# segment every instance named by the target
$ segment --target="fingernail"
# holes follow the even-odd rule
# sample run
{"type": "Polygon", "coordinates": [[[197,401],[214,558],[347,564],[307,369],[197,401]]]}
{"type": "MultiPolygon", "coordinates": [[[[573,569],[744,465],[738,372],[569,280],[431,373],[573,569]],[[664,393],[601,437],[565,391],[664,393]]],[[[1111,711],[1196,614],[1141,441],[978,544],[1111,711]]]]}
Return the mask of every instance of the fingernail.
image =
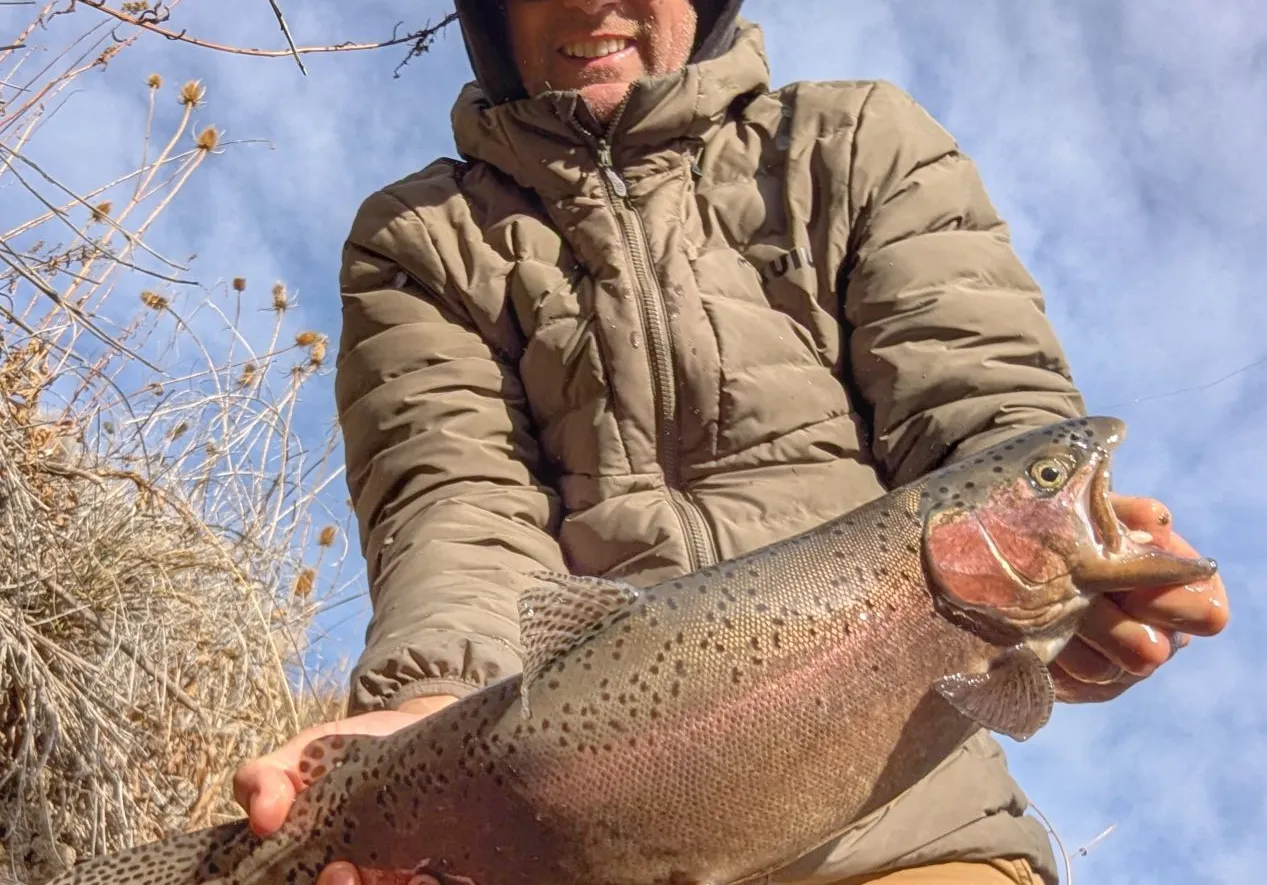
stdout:
{"type": "Polygon", "coordinates": [[[1102,665],[1092,674],[1082,677],[1081,681],[1091,684],[1100,685],[1105,685],[1113,683],[1125,675],[1126,669],[1105,658],[1102,665]]]}

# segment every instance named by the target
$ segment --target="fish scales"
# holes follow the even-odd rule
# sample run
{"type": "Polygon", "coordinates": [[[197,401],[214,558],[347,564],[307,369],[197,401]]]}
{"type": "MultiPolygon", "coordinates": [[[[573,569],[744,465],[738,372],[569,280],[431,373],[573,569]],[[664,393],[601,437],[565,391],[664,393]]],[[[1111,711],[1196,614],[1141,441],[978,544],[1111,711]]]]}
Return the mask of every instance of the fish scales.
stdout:
{"type": "Polygon", "coordinates": [[[755,880],[815,849],[922,778],[980,727],[1025,739],[1047,721],[1053,698],[1046,664],[1073,632],[1091,594],[1140,583],[1196,580],[1214,573],[1213,561],[1181,559],[1140,544],[1123,533],[1107,504],[1109,456],[1125,430],[1117,419],[1091,417],[1032,431],[886,495],[811,531],[692,574],[642,589],[599,579],[547,575],[521,602],[525,670],[388,737],[328,737],[310,745],[301,769],[310,781],[280,832],[262,840],[237,823],[85,862],[52,885],[311,885],[323,865],[337,858],[357,863],[370,885],[722,885],[755,880]]]}

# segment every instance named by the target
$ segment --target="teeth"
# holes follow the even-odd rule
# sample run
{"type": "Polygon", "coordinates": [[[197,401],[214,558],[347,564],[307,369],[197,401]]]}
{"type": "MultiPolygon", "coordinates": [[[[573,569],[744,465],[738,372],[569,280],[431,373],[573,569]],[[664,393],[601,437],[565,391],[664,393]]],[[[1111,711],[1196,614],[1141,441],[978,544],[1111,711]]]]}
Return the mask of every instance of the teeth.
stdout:
{"type": "Polygon", "coordinates": [[[564,54],[575,58],[590,59],[601,58],[618,52],[629,46],[632,42],[627,39],[606,39],[594,41],[586,41],[566,45],[561,49],[564,54]]]}

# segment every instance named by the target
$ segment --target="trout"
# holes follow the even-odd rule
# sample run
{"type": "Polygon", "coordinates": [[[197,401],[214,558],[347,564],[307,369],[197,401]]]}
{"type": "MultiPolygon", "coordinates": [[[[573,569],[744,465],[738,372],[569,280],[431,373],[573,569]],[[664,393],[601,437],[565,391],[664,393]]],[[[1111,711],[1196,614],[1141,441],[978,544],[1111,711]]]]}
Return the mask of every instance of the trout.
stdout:
{"type": "Polygon", "coordinates": [[[1047,724],[1055,700],[1048,664],[1077,630],[1083,613],[1097,594],[1207,579],[1217,571],[1213,560],[1172,555],[1120,524],[1110,504],[1110,461],[1126,430],[1115,418],[1093,416],[1034,429],[895,490],[817,528],[708,568],[646,587],[597,578],[547,574],[520,601],[523,669],[387,737],[333,736],[310,743],[299,768],[306,783],[281,830],[261,839],[241,820],[85,861],[52,882],[56,885],[309,885],[335,859],[355,863],[369,885],[727,885],[760,880],[824,844],[919,781],[980,728],[1023,741],[1047,724]]]}

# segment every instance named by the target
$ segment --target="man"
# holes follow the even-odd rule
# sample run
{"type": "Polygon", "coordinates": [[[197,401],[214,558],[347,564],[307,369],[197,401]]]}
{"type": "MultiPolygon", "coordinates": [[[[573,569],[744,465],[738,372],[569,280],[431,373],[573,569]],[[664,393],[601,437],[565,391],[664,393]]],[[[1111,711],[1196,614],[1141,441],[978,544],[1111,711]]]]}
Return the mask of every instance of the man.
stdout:
{"type": "MultiPolygon", "coordinates": [[[[738,0],[458,0],[477,83],[463,91],[452,116],[462,161],[442,160],[372,196],[361,208],[346,246],[342,278],[344,312],[337,394],[375,610],[355,674],[349,719],[310,731],[238,771],[237,794],[258,832],[275,829],[294,797],[297,750],[318,733],[391,731],[520,668],[514,601],[533,570],[569,570],[646,584],[734,556],[826,521],[901,483],[1025,429],[1078,414],[1083,407],[1033,281],[1019,262],[973,168],[948,135],[904,93],[885,83],[802,83],[772,91],[759,28],[738,19],[738,0]]],[[[908,793],[774,879],[781,882],[1056,882],[1051,846],[1006,767],[999,744],[983,733],[908,793]]],[[[1083,632],[1053,667],[1063,700],[1108,700],[1155,669],[1191,634],[1216,634],[1227,619],[1222,584],[1195,589],[1147,589],[1095,606],[1083,632]]],[[[1158,501],[1121,498],[1122,519],[1172,549],[1190,552],[1158,501]]],[[[325,885],[356,882],[356,871],[336,864],[323,873],[325,885]]]]}

